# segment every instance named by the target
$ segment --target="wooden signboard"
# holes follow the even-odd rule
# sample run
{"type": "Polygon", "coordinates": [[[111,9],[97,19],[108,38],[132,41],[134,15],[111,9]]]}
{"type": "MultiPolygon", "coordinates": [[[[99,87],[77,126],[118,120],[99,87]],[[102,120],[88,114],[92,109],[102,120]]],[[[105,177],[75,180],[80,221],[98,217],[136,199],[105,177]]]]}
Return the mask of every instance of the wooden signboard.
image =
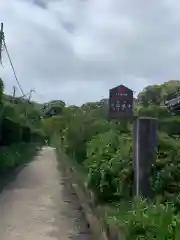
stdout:
{"type": "Polygon", "coordinates": [[[133,117],[133,91],[123,85],[119,85],[121,86],[118,86],[109,90],[109,115],[110,119],[125,120],[132,119],[133,117]]]}

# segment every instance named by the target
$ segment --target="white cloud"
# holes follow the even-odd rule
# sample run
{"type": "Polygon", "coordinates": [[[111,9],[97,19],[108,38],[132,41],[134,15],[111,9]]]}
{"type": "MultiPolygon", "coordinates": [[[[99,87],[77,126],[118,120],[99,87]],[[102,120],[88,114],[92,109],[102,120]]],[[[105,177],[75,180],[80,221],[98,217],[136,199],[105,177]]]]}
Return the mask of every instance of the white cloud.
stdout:
{"type": "MultiPolygon", "coordinates": [[[[108,95],[108,89],[121,83],[126,85],[136,91],[139,91],[148,84],[158,83],[172,79],[180,79],[180,73],[179,67],[180,57],[180,19],[179,15],[180,5],[177,0],[161,0],[157,1],[131,0],[44,0],[1,0],[0,7],[0,20],[4,22],[4,28],[7,44],[20,81],[25,91],[35,88],[37,92],[33,95],[35,100],[46,101],[52,99],[62,99],[71,104],[80,104],[86,101],[97,100],[108,95]]],[[[0,73],[4,80],[8,92],[12,91],[12,87],[15,83],[9,64],[4,54],[3,68],[0,68],[0,73]]]]}

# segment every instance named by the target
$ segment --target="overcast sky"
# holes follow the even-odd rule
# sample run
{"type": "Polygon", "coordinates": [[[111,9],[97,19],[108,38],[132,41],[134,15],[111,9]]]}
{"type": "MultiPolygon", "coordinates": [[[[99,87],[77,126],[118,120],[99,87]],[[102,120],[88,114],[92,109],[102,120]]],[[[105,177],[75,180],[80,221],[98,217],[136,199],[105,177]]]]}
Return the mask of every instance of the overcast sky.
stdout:
{"type": "MultiPolygon", "coordinates": [[[[99,100],[108,96],[108,90],[116,85],[123,84],[138,92],[144,87],[149,84],[158,83],[172,79],[180,79],[180,1],[176,0],[153,0],[149,1],[141,0],[0,0],[0,21],[4,21],[4,29],[7,45],[19,79],[25,92],[34,87],[36,91],[33,95],[33,99],[43,102],[55,99],[60,99],[65,100],[67,104],[81,104],[84,102],[99,100]]],[[[0,74],[5,82],[6,92],[11,93],[13,87],[16,83],[5,53],[3,53],[3,67],[0,66],[0,74]]]]}

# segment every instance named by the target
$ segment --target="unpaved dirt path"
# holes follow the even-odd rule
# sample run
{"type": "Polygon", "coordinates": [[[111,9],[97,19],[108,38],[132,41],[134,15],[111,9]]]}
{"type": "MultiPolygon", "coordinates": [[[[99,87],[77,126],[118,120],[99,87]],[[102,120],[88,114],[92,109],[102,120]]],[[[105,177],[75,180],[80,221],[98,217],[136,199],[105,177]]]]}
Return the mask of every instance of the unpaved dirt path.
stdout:
{"type": "Polygon", "coordinates": [[[0,240],[69,240],[67,239],[75,240],[88,240],[92,239],[91,235],[88,230],[83,214],[78,203],[75,195],[67,182],[59,172],[57,168],[57,164],[55,152],[52,148],[44,148],[33,162],[29,163],[17,176],[16,179],[5,188],[0,195],[0,240]]]}

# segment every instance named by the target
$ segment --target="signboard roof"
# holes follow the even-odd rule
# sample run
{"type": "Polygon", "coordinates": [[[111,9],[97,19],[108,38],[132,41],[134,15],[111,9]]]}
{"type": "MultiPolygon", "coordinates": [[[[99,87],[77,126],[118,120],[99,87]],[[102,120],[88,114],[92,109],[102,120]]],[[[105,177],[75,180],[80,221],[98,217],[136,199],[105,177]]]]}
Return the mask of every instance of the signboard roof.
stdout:
{"type": "Polygon", "coordinates": [[[116,90],[118,90],[120,92],[124,92],[124,91],[128,92],[128,91],[133,93],[133,91],[129,88],[123,85],[118,85],[120,86],[117,86],[109,90],[110,92],[116,90]]]}

